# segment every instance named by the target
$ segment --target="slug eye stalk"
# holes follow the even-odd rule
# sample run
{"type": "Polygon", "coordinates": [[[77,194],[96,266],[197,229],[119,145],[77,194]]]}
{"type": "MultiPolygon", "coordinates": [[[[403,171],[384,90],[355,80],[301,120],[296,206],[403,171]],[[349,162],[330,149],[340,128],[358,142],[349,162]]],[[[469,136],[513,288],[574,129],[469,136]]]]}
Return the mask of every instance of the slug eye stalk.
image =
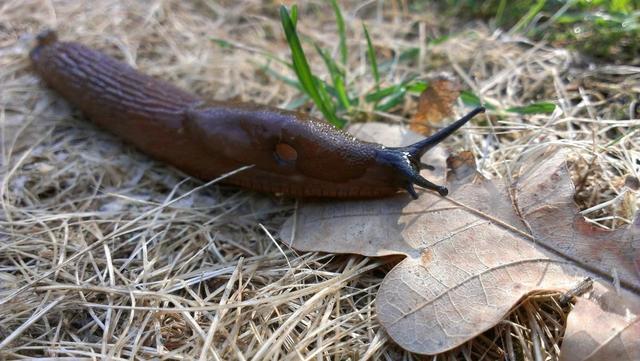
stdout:
{"type": "Polygon", "coordinates": [[[477,107],[466,115],[430,136],[421,141],[405,147],[387,148],[389,152],[382,157],[391,164],[406,178],[407,182],[405,188],[414,199],[418,197],[413,185],[417,185],[423,188],[433,190],[437,192],[442,196],[447,196],[448,190],[446,187],[434,184],[420,175],[420,170],[431,167],[419,161],[426,152],[445,139],[475,116],[485,111],[485,107],[477,107]]]}

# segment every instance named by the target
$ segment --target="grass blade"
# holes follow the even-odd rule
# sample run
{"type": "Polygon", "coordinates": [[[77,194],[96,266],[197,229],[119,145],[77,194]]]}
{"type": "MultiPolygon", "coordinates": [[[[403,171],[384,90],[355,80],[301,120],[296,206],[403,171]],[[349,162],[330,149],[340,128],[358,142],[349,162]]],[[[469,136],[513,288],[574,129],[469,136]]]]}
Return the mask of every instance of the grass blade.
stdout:
{"type": "Polygon", "coordinates": [[[554,103],[546,102],[542,102],[538,103],[534,103],[526,106],[520,107],[512,107],[505,110],[508,112],[523,114],[547,114],[552,113],[555,109],[556,105],[554,103]]]}
{"type": "Polygon", "coordinates": [[[346,89],[344,73],[327,52],[321,48],[316,44],[314,44],[316,51],[320,54],[323,59],[326,66],[331,76],[333,85],[336,91],[336,95],[339,100],[341,104],[345,109],[349,109],[351,105],[346,89]]]}
{"type": "Polygon", "coordinates": [[[380,89],[374,92],[370,93],[365,96],[365,101],[370,103],[374,102],[378,102],[383,99],[390,96],[394,96],[401,92],[406,92],[411,85],[410,84],[415,80],[415,75],[409,77],[401,82],[400,84],[394,85],[380,89]]]}
{"type": "Polygon", "coordinates": [[[293,79],[281,74],[274,70],[268,65],[270,64],[266,64],[262,66],[261,65],[261,70],[265,72],[267,74],[290,86],[291,86],[303,92],[305,91],[301,85],[300,82],[295,79],[293,79]]]}
{"type": "Polygon", "coordinates": [[[407,91],[413,93],[420,94],[423,92],[427,89],[429,85],[427,82],[421,81],[415,81],[415,82],[408,84],[407,85],[407,91]]]}
{"type": "Polygon", "coordinates": [[[362,24],[367,43],[368,51],[368,56],[374,78],[375,79],[376,89],[379,90],[380,82],[380,78],[376,59],[375,50],[373,47],[370,36],[365,23],[362,24]]]}
{"type": "Polygon", "coordinates": [[[292,25],[293,23],[294,30],[297,26],[298,14],[298,9],[297,5],[294,4],[291,9],[291,14],[290,14],[292,25]]]}
{"type": "Polygon", "coordinates": [[[335,14],[337,27],[338,27],[339,37],[339,46],[341,59],[341,64],[346,67],[348,56],[348,51],[346,43],[346,33],[344,19],[338,4],[336,0],[331,0],[331,4],[335,14]]]}
{"type": "Polygon", "coordinates": [[[496,111],[497,107],[487,102],[482,102],[478,96],[472,92],[467,90],[460,91],[460,99],[465,105],[473,107],[484,106],[486,109],[496,111]]]}
{"type": "Polygon", "coordinates": [[[407,91],[406,87],[403,86],[398,88],[398,91],[392,94],[387,101],[383,103],[376,106],[376,110],[381,111],[387,111],[399,104],[403,101],[407,91]]]}
{"type": "Polygon", "coordinates": [[[280,6],[280,17],[291,52],[293,65],[294,70],[304,90],[308,94],[325,117],[328,122],[338,127],[344,126],[345,121],[337,117],[333,111],[334,107],[324,85],[316,80],[312,74],[310,68],[294,25],[287,9],[285,6],[280,6]]]}
{"type": "Polygon", "coordinates": [[[392,94],[396,93],[402,87],[401,83],[400,85],[395,85],[383,88],[371,93],[367,94],[365,97],[365,101],[369,103],[373,103],[378,102],[386,97],[390,96],[392,94]]]}
{"type": "Polygon", "coordinates": [[[538,0],[535,5],[532,5],[529,10],[518,22],[511,30],[513,32],[518,32],[527,27],[538,13],[543,10],[546,0],[538,0]]]}

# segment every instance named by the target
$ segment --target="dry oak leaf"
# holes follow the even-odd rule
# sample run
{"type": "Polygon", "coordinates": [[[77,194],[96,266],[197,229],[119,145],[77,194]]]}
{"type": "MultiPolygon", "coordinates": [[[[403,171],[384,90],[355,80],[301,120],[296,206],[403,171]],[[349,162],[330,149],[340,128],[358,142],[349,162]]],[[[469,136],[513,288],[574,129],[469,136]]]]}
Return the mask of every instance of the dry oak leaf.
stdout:
{"type": "Polygon", "coordinates": [[[578,299],[568,318],[560,354],[561,361],[588,361],[605,360],[628,361],[640,360],[640,300],[626,297],[615,290],[596,285],[596,290],[586,297],[578,299]]]}
{"type": "Polygon", "coordinates": [[[421,134],[428,135],[432,134],[440,122],[453,114],[452,106],[460,94],[460,86],[456,82],[445,79],[434,79],[421,94],[418,103],[417,111],[411,120],[410,129],[421,134]]]}
{"type": "MultiPolygon", "coordinates": [[[[528,293],[538,290],[567,290],[586,275],[599,279],[608,279],[613,272],[618,275],[621,285],[637,293],[640,288],[638,273],[638,225],[619,231],[610,232],[590,227],[578,213],[572,200],[573,188],[566,166],[564,154],[559,151],[532,151],[518,163],[524,165],[509,185],[501,180],[489,180],[475,172],[475,165],[467,157],[450,158],[451,171],[446,175],[450,192],[446,198],[424,191],[415,202],[405,194],[383,199],[312,202],[303,203],[284,225],[280,235],[284,242],[297,250],[360,254],[368,256],[405,255],[405,259],[392,269],[383,281],[376,299],[378,318],[392,339],[409,351],[424,354],[435,354],[454,348],[497,324],[528,293]]],[[[360,138],[392,146],[404,145],[416,140],[397,128],[366,124],[352,131],[360,138]]],[[[436,168],[423,174],[427,178],[442,183],[446,173],[444,150],[435,147],[422,160],[436,168]]]]}

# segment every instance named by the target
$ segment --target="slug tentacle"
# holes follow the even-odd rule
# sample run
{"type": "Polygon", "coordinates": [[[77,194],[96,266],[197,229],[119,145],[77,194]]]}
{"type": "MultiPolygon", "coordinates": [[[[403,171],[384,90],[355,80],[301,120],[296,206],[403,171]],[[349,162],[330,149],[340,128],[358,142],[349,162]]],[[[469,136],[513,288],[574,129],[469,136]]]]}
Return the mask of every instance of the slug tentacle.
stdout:
{"type": "Polygon", "coordinates": [[[442,141],[470,120],[477,114],[485,112],[485,107],[477,107],[458,120],[421,141],[402,148],[411,154],[414,158],[419,159],[429,150],[442,141]]]}
{"type": "Polygon", "coordinates": [[[477,107],[466,115],[442,129],[433,135],[411,145],[404,147],[386,148],[379,157],[393,166],[406,178],[407,182],[405,188],[414,199],[418,198],[417,194],[413,186],[414,184],[424,188],[436,191],[442,196],[448,195],[448,190],[445,186],[436,185],[420,175],[420,170],[425,169],[434,170],[433,166],[421,162],[420,158],[429,150],[442,141],[470,120],[476,115],[485,111],[485,107],[477,107]]]}

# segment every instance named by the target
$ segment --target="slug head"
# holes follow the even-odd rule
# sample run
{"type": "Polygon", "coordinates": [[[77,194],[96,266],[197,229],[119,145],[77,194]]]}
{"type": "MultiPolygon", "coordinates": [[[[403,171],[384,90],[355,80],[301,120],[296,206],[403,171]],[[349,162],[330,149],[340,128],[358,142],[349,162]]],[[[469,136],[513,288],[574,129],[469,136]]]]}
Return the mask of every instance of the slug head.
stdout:
{"type": "Polygon", "coordinates": [[[434,184],[420,175],[421,169],[430,169],[428,165],[421,163],[420,159],[426,152],[445,139],[459,128],[470,120],[476,115],[485,111],[485,107],[477,107],[469,113],[431,136],[413,144],[405,147],[385,148],[377,154],[377,158],[382,162],[390,165],[396,169],[405,181],[405,188],[414,199],[418,198],[417,194],[414,188],[415,185],[438,192],[442,196],[446,196],[449,190],[443,186],[434,184]]]}

